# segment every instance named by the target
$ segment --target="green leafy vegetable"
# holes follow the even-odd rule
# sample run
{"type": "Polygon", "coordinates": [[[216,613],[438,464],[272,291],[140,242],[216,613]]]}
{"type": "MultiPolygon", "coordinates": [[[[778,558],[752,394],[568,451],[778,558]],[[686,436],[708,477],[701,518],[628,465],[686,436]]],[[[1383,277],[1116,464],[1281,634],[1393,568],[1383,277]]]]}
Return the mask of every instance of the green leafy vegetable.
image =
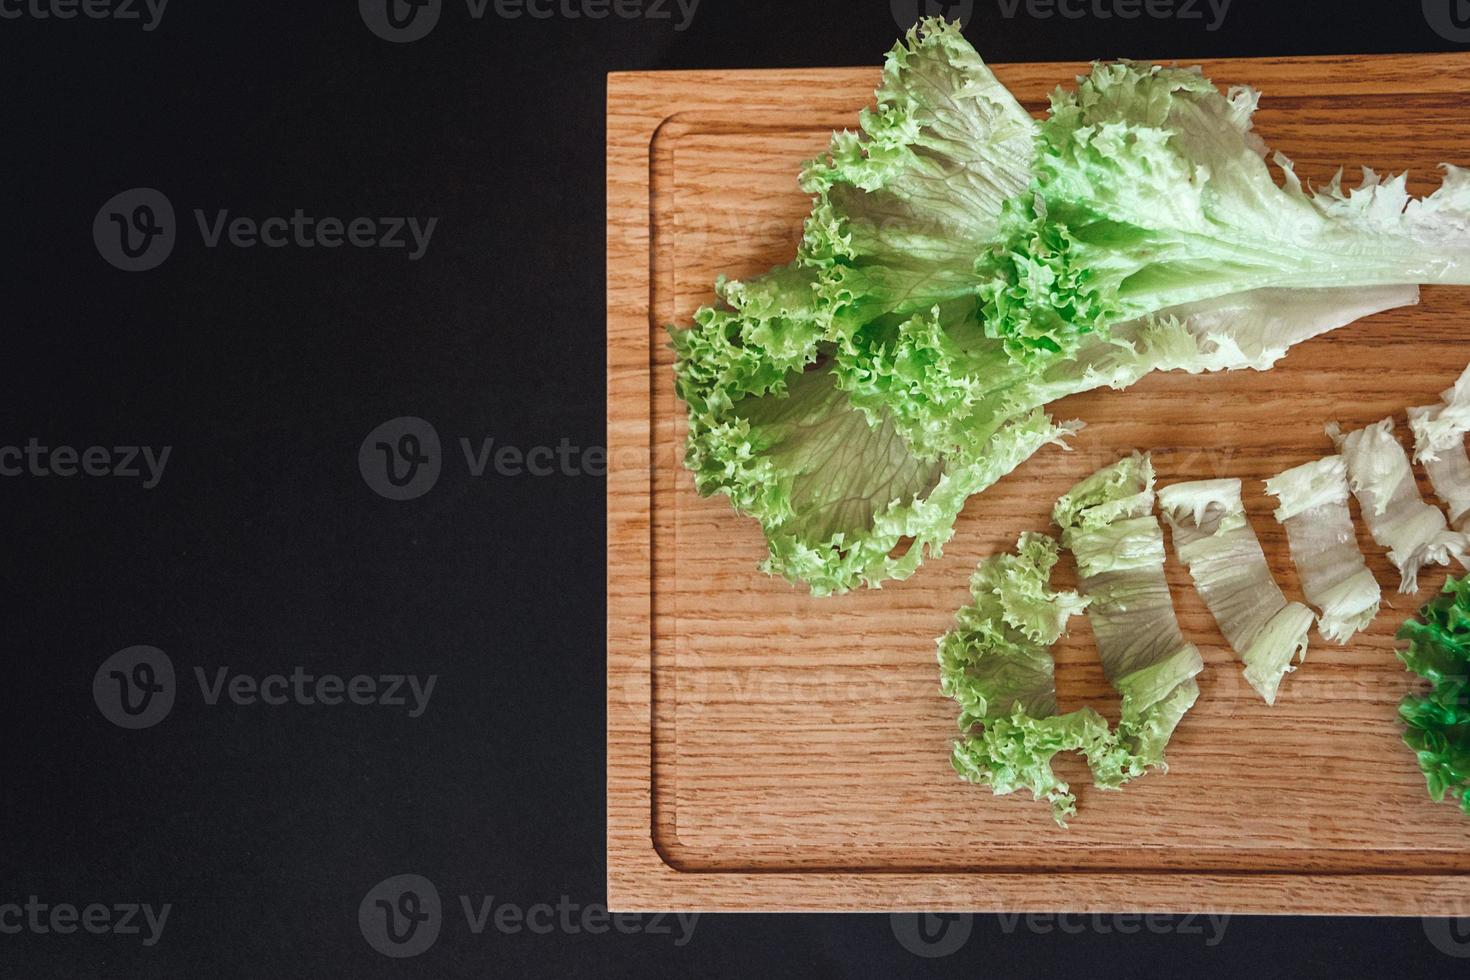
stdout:
{"type": "Polygon", "coordinates": [[[1049,576],[1058,558],[1058,544],[1045,534],[1022,534],[1015,554],[994,555],[979,565],[971,580],[972,604],[957,613],[955,628],[937,641],[942,691],[960,705],[959,726],[964,735],[954,746],[951,763],[962,778],[989,787],[999,796],[1026,789],[1051,803],[1054,818],[1061,827],[1076,811],[1075,796],[1051,768],[1052,759],[1062,751],[1080,751],[1089,760],[1103,788],[1115,788],[1139,770],[1122,750],[1103,717],[1089,707],[1058,716],[1051,646],[1064,634],[1068,618],[1088,605],[1077,593],[1052,591],[1049,576]]]}
{"type": "Polygon", "coordinates": [[[1470,430],[1470,368],[1466,368],[1451,388],[1442,393],[1440,404],[1407,409],[1411,427],[1415,434],[1415,459],[1424,465],[1436,493],[1448,508],[1450,525],[1457,531],[1470,530],[1470,460],[1465,447],[1465,433],[1470,430]]]}
{"type": "Polygon", "coordinates": [[[1419,618],[1406,621],[1396,635],[1409,644],[1397,654],[1408,670],[1431,682],[1428,693],[1406,695],[1398,711],[1407,728],[1403,739],[1415,752],[1431,798],[1439,803],[1447,796],[1458,801],[1462,810],[1470,816],[1470,579],[1457,580],[1452,577],[1446,581],[1442,594],[1431,600],[1420,612],[1419,618]]]}
{"type": "Polygon", "coordinates": [[[1229,643],[1245,664],[1245,677],[1269,705],[1273,704],[1282,678],[1293,669],[1293,659],[1304,658],[1314,615],[1302,604],[1288,602],[1272,576],[1263,551],[1245,515],[1239,479],[1224,479],[1175,484],[1158,491],[1160,509],[1171,528],[1175,551],[1187,566],[1197,589],[1229,643]]]}
{"type": "Polygon", "coordinates": [[[1417,574],[1426,564],[1448,565],[1452,557],[1464,562],[1470,543],[1465,534],[1449,530],[1444,512],[1423,501],[1407,455],[1395,436],[1391,417],[1346,435],[1334,421],[1325,428],[1339,450],[1346,465],[1350,486],[1360,505],[1362,516],[1377,544],[1389,549],[1388,557],[1401,574],[1400,593],[1411,594],[1418,591],[1417,574]]]}
{"type": "Polygon", "coordinates": [[[1260,93],[1240,85],[1223,94],[1197,70],[1122,63],[1096,65],[1072,92],[1057,90],[1040,132],[1034,193],[1009,205],[1007,240],[980,264],[992,277],[985,287],[988,329],[1000,336],[1039,337],[1043,346],[1069,352],[1086,335],[1166,307],[1263,287],[1314,287],[1470,281],[1470,172],[1446,166],[1443,187],[1429,199],[1410,199],[1403,174],[1385,181],[1366,171],[1360,188],[1344,193],[1339,179],[1315,194],[1305,192],[1285,156],[1275,155],[1285,182],[1279,187],[1265,159],[1266,147],[1250,126],[1260,93]],[[1040,281],[1047,291],[1039,299],[1033,286],[1040,281]]]}
{"type": "Polygon", "coordinates": [[[1164,572],[1163,530],[1154,516],[1154,475],[1150,456],[1133,454],[1083,480],[1057,502],[1053,518],[1063,530],[1062,542],[1075,556],[1080,577],[1079,592],[1090,600],[1088,610],[1107,679],[1122,696],[1118,739],[1139,768],[1167,768],[1163,752],[1176,726],[1198,697],[1197,675],[1204,667],[1199,651],[1181,636],[1164,572]]]}
{"type": "Polygon", "coordinates": [[[1299,573],[1304,595],[1319,611],[1318,629],[1325,638],[1344,644],[1372,622],[1381,604],[1381,591],[1359,549],[1347,504],[1348,490],[1346,464],[1341,456],[1331,456],[1292,468],[1266,481],[1266,490],[1280,501],[1274,517],[1286,527],[1291,554],[1299,573]]]}
{"type": "Polygon", "coordinates": [[[699,310],[692,329],[673,331],[677,391],[689,408],[687,463],[701,494],[723,493],[762,524],[771,552],[763,568],[824,594],[906,577],[947,541],[966,498],[989,487],[1047,444],[1062,444],[1082,423],[1050,419],[1044,406],[1067,395],[1104,386],[1124,389],[1152,370],[1211,371],[1270,367],[1290,346],[1368,314],[1417,301],[1417,282],[1470,282],[1470,178],[1450,167],[1440,192],[1420,202],[1408,199],[1402,177],[1308,194],[1283,162],[1283,186],[1277,186],[1249,121],[1258,97],[1246,88],[1222,94],[1197,71],[1097,64],[1072,93],[1057,92],[1048,119],[1037,124],[995,78],[955,25],[929,18],[889,53],[875,107],[861,114],[861,132],[835,134],[827,154],[805,167],[800,183],[815,199],[793,262],[753,281],[718,283],[721,306],[699,310]]]}

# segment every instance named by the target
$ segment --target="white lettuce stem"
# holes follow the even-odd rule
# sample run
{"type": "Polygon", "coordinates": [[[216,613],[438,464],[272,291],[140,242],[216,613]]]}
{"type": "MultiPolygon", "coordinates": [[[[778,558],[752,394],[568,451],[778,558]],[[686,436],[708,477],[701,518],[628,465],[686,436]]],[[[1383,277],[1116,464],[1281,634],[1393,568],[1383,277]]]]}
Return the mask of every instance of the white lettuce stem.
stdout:
{"type": "Polygon", "coordinates": [[[1259,542],[1246,519],[1238,478],[1174,484],[1159,491],[1160,510],[1171,528],[1175,551],[1188,568],[1197,589],[1229,643],[1243,663],[1246,678],[1268,704],[1273,704],[1282,677],[1293,669],[1293,659],[1304,659],[1313,616],[1303,605],[1288,602],[1272,576],[1259,542]]]}
{"type": "Polygon", "coordinates": [[[1377,613],[1382,595],[1358,548],[1347,500],[1349,491],[1345,464],[1341,456],[1331,456],[1292,468],[1266,481],[1266,490],[1281,502],[1274,515],[1286,527],[1291,555],[1299,573],[1304,595],[1319,611],[1319,630],[1324,637],[1344,645],[1356,632],[1367,627],[1377,613]]]}

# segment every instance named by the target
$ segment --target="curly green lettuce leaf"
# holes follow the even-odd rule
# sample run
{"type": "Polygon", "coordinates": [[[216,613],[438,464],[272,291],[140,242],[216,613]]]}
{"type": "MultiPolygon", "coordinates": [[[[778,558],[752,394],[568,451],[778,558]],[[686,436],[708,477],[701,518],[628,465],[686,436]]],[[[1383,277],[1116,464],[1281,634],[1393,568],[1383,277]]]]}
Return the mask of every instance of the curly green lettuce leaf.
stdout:
{"type": "MultiPolygon", "coordinates": [[[[737,510],[759,520],[770,547],[764,568],[823,595],[906,577],[944,545],[967,496],[981,492],[1047,444],[1060,444],[1082,423],[1051,420],[1044,407],[1065,396],[1099,387],[1125,388],[1153,370],[1211,371],[1269,367],[1293,344],[1373,312],[1418,301],[1413,286],[1248,289],[1153,309],[1079,333],[1063,325],[1013,330],[985,304],[996,282],[985,264],[1015,227],[1017,202],[1032,200],[1042,130],[997,81],[955,26],[929,18],[890,52],[875,107],[863,114],[861,133],[836,135],[827,154],[806,166],[801,183],[815,198],[796,260],[756,279],[718,282],[719,305],[700,310],[689,330],[673,330],[676,384],[689,416],[686,462],[700,494],[726,493],[737,510]]],[[[1051,322],[1068,293],[1038,266],[1026,287],[1035,318],[1051,322]]]]}
{"type": "Polygon", "coordinates": [[[875,106],[860,113],[861,133],[836,132],[826,155],[807,164],[800,179],[803,190],[816,195],[798,256],[803,263],[833,269],[872,310],[905,315],[929,310],[935,303],[974,295],[973,263],[977,254],[997,236],[1003,205],[1030,185],[1037,124],[991,72],[955,24],[932,18],[920,22],[887,56],[875,106]]]}
{"type": "Polygon", "coordinates": [[[1283,676],[1294,669],[1293,660],[1304,659],[1314,615],[1303,605],[1288,602],[1272,576],[1262,548],[1245,515],[1239,478],[1177,483],[1158,491],[1160,509],[1171,530],[1175,552],[1188,568],[1196,589],[1210,610],[1225,637],[1245,665],[1244,676],[1268,704],[1273,704],[1283,676]]]}
{"type": "Polygon", "coordinates": [[[1407,695],[1400,704],[1399,714],[1406,726],[1404,740],[1416,755],[1431,798],[1438,803],[1448,797],[1459,802],[1461,809],[1470,816],[1470,579],[1457,580],[1452,577],[1446,581],[1442,593],[1424,606],[1417,619],[1407,620],[1397,633],[1398,639],[1407,641],[1407,647],[1397,653],[1407,669],[1430,683],[1428,692],[1407,695]]]}
{"type": "Polygon", "coordinates": [[[1088,611],[1107,680],[1122,697],[1118,738],[1140,769],[1167,768],[1163,750],[1184,715],[1200,694],[1195,678],[1204,668],[1199,651],[1184,639],[1178,625],[1164,571],[1163,531],[1154,515],[1154,473],[1150,456],[1134,454],[1083,479],[1056,503],[1053,518],[1062,529],[1062,542],[1076,557],[1080,593],[1090,600],[1088,611]]]}
{"type": "Polygon", "coordinates": [[[960,705],[959,726],[964,735],[955,743],[951,758],[954,769],[965,780],[990,787],[997,796],[1024,790],[1051,803],[1054,820],[1062,827],[1076,811],[1075,796],[1052,768],[1052,760],[1061,752],[1078,751],[1106,775],[1098,784],[1114,789],[1134,768],[1099,713],[1089,708],[1058,716],[1051,645],[1064,634],[1068,618],[1086,607],[1088,601],[1071,592],[1052,590],[1049,575],[1058,558],[1057,542],[1045,534],[1022,534],[1015,554],[994,555],[979,565],[971,579],[972,604],[957,612],[955,628],[937,641],[942,692],[960,705]]]}
{"type": "Polygon", "coordinates": [[[1118,323],[1168,307],[1266,287],[1321,287],[1470,282],[1470,173],[1447,165],[1440,190],[1421,201],[1408,196],[1404,175],[1385,180],[1366,170],[1360,187],[1344,193],[1339,178],[1318,193],[1305,192],[1286,158],[1275,155],[1284,180],[1278,184],[1266,160],[1266,146],[1250,126],[1260,93],[1242,86],[1223,94],[1197,70],[1124,63],[1096,64],[1071,93],[1058,88],[1039,138],[1033,192],[1007,204],[1005,240],[979,259],[976,272],[988,280],[981,293],[987,329],[1011,342],[1069,355],[1084,341],[1118,323]]]}
{"type": "MultiPolygon", "coordinates": [[[[996,796],[1029,789],[1035,799],[1050,802],[1055,823],[1066,829],[1068,819],[1076,815],[1076,799],[1068,784],[1053,772],[1051,760],[1061,752],[1078,751],[1097,769],[1122,754],[1105,719],[1090,707],[1060,715],[1035,717],[1018,705],[1010,715],[989,720],[980,731],[965,735],[954,747],[950,759],[956,773],[966,781],[990,787],[996,796]]],[[[1113,769],[1127,772],[1126,755],[1121,763],[1112,762],[1113,769]]]]}
{"type": "Polygon", "coordinates": [[[1418,591],[1417,576],[1420,569],[1429,564],[1446,565],[1455,557],[1463,563],[1470,541],[1463,533],[1450,530],[1444,512],[1423,500],[1406,453],[1395,436],[1393,418],[1389,417],[1362,429],[1344,434],[1337,422],[1328,423],[1326,430],[1345,462],[1351,488],[1360,505],[1363,518],[1376,542],[1389,550],[1388,557],[1401,574],[1399,593],[1411,594],[1418,591]]]}
{"type": "Polygon", "coordinates": [[[1280,501],[1274,517],[1287,529],[1289,548],[1307,600],[1319,609],[1318,629],[1325,638],[1344,644],[1358,631],[1366,628],[1377,614],[1381,600],[1381,592],[1359,549],[1347,504],[1349,491],[1346,464],[1341,456],[1331,456],[1289,469],[1265,482],[1266,490],[1280,501]]]}

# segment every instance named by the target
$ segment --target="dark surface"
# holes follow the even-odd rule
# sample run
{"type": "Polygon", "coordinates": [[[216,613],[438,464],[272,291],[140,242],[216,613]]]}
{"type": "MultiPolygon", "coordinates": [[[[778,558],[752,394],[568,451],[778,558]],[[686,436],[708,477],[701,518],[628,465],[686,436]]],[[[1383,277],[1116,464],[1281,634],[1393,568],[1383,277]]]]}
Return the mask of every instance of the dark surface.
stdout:
{"type": "MultiPolygon", "coordinates": [[[[145,949],[139,936],[0,934],[0,977],[182,976],[879,976],[1452,975],[1464,967],[1433,944],[1421,921],[1236,918],[1213,947],[1210,923],[1135,924],[1067,922],[1056,928],[979,916],[961,952],[928,961],[907,952],[887,916],[704,916],[685,946],[637,918],[638,935],[468,931],[457,895],[584,908],[604,902],[604,482],[594,475],[469,477],[456,441],[463,436],[517,446],[600,445],[604,439],[603,99],[608,70],[875,64],[899,32],[886,3],[703,0],[688,30],[645,20],[470,20],[463,0],[448,0],[439,26],[420,42],[392,45],[370,34],[352,2],[220,4],[173,0],[156,30],[108,20],[0,19],[0,128],[6,134],[0,445],[172,446],[162,479],[0,477],[6,673],[0,696],[0,902],[172,903],[160,941],[145,949]],[[411,263],[402,250],[203,247],[192,209],[250,215],[439,217],[427,254],[411,263]],[[205,704],[192,669],[284,673],[299,665],[314,673],[440,675],[421,718],[391,707],[205,704]],[[437,883],[448,917],[436,945],[412,961],[381,957],[358,932],[357,906],[376,881],[412,871],[437,883]],[[431,493],[408,503],[375,496],[357,470],[358,445],[379,422],[407,414],[432,420],[445,444],[444,472],[431,493]],[[89,229],[104,200],[138,185],[162,189],[180,214],[173,256],[152,272],[122,273],[101,260],[89,229]],[[111,653],[139,643],[164,649],[179,673],[178,703],[156,728],[125,732],[92,702],[92,675],[111,653]]],[[[1470,50],[1431,29],[1416,0],[1333,5],[1236,0],[1215,32],[1202,21],[1004,18],[992,0],[978,3],[967,33],[990,61],[1470,50]]]]}

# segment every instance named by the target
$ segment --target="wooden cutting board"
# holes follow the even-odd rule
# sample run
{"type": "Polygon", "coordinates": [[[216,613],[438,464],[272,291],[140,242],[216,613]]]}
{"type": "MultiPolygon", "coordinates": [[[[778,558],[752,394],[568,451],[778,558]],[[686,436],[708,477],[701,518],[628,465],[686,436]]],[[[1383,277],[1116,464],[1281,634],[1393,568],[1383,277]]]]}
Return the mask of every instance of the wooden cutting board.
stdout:
{"type": "MultiPolygon", "coordinates": [[[[1080,797],[1070,831],[1055,827],[1046,805],[959,782],[947,762],[957,709],[939,694],[934,639],[949,627],[975,563],[1029,529],[1046,530],[1052,502],[1078,479],[1134,448],[1153,451],[1161,483],[1236,475],[1244,480],[1248,513],[1284,589],[1299,599],[1298,581],[1261,480],[1333,450],[1322,425],[1335,418],[1349,429],[1395,414],[1406,441],[1405,407],[1432,403],[1470,360],[1470,290],[1426,289],[1420,307],[1378,315],[1296,348],[1276,370],[1197,377],[1155,374],[1126,392],[1099,391],[1059,402],[1055,414],[1090,423],[1070,454],[1050,447],[966,507],[952,542],[905,584],[820,600],[756,570],[765,550],[757,524],[734,513],[724,498],[700,499],[681,463],[684,429],[663,324],[687,324],[719,273],[748,277],[792,258],[808,203],[794,181],[803,161],[823,151],[831,130],[854,127],[878,80],[877,69],[612,74],[608,83],[608,890],[613,909],[791,910],[1158,911],[1470,915],[1470,818],[1429,800],[1411,752],[1401,743],[1394,708],[1412,682],[1394,658],[1392,633],[1445,579],[1442,568],[1424,576],[1418,597],[1392,596],[1398,577],[1360,525],[1362,548],[1394,606],[1343,648],[1318,638],[1272,708],[1255,696],[1172,552],[1168,572],[1183,630],[1205,655],[1200,698],[1169,745],[1170,766],[1112,794],[1094,791],[1080,761],[1059,763],[1080,797]]],[[[1237,60],[1203,64],[1217,84],[1250,83],[1264,91],[1257,128],[1317,184],[1339,166],[1411,171],[1417,194],[1434,189],[1440,161],[1470,162],[1470,55],[1237,60]]],[[[1089,704],[1117,718],[1084,616],[1057,650],[1061,710],[1089,704]]],[[[1085,65],[999,65],[995,73],[1033,112],[1085,65]]]]}

